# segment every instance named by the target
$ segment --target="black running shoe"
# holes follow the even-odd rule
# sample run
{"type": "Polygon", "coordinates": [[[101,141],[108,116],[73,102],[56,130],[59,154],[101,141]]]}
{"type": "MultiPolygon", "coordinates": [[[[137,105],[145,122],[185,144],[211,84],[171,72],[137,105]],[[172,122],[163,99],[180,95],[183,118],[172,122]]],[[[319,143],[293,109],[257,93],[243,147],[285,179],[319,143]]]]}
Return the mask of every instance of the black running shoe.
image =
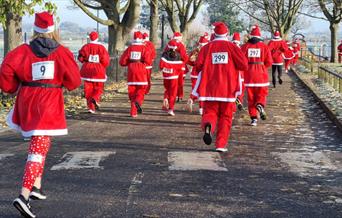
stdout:
{"type": "Polygon", "coordinates": [[[29,206],[29,201],[25,199],[22,195],[18,195],[20,196],[14,200],[13,203],[14,207],[21,213],[21,215],[27,218],[35,218],[36,216],[32,211],[30,204],[29,206]]]}
{"type": "Polygon", "coordinates": [[[238,107],[239,111],[242,111],[244,109],[242,104],[240,100],[239,100],[237,97],[235,102],[237,107],[238,107]]]}
{"type": "Polygon", "coordinates": [[[135,102],[135,105],[137,109],[138,114],[142,114],[143,111],[139,103],[137,102],[135,102]]]}
{"type": "Polygon", "coordinates": [[[211,124],[206,124],[205,128],[205,132],[203,138],[204,143],[208,145],[210,145],[212,142],[211,129],[211,127],[212,129],[211,124]]]}
{"type": "Polygon", "coordinates": [[[91,100],[94,105],[95,105],[95,109],[98,110],[100,110],[99,104],[97,103],[95,99],[91,98],[93,99],[91,100]]]}
{"type": "Polygon", "coordinates": [[[38,189],[38,188],[34,186],[32,189],[32,190],[29,196],[31,198],[29,199],[38,200],[45,200],[47,198],[45,194],[43,193],[42,189],[38,189]]]}
{"type": "Polygon", "coordinates": [[[279,84],[281,85],[283,82],[281,78],[279,78],[279,84]]]}
{"type": "Polygon", "coordinates": [[[263,120],[266,120],[267,116],[266,117],[266,113],[262,105],[260,104],[259,103],[256,107],[260,114],[260,118],[263,120]]]}

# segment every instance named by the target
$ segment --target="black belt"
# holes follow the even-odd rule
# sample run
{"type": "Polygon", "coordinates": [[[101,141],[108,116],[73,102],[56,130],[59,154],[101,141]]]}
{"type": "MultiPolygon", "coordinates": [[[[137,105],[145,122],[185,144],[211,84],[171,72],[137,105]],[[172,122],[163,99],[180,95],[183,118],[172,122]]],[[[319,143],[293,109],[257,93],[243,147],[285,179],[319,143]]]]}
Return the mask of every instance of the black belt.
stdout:
{"type": "Polygon", "coordinates": [[[260,65],[264,65],[264,62],[250,62],[247,64],[253,64],[260,65]]]}
{"type": "Polygon", "coordinates": [[[36,82],[22,82],[21,84],[22,86],[35,87],[51,88],[62,88],[62,86],[60,85],[52,84],[48,84],[36,82]]]}
{"type": "Polygon", "coordinates": [[[131,63],[137,63],[142,61],[140,60],[135,60],[131,59],[130,62],[131,63]]]}

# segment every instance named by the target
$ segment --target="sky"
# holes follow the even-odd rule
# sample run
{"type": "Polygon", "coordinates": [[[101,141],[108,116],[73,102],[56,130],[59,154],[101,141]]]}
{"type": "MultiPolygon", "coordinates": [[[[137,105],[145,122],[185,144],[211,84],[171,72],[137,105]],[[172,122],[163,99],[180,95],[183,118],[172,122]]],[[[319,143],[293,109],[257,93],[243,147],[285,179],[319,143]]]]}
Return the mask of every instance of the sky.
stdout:
{"type": "MultiPolygon", "coordinates": [[[[57,10],[57,14],[62,22],[68,21],[76,23],[83,27],[92,27],[96,28],[96,21],[95,21],[86,15],[81,9],[77,9],[71,10],[67,7],[72,5],[72,0],[54,0],[53,2],[57,5],[58,9],[57,10]]],[[[305,30],[304,32],[329,32],[329,26],[328,22],[322,20],[314,19],[309,19],[310,21],[310,27],[305,30]]],[[[35,16],[25,16],[23,19],[24,23],[33,23],[34,17],[35,16]]],[[[105,19],[106,17],[103,12],[100,12],[100,17],[105,19]]],[[[42,10],[37,7],[36,10],[42,10]]],[[[100,28],[104,27],[100,25],[100,28]]],[[[96,14],[96,12],[93,13],[96,14]]]]}

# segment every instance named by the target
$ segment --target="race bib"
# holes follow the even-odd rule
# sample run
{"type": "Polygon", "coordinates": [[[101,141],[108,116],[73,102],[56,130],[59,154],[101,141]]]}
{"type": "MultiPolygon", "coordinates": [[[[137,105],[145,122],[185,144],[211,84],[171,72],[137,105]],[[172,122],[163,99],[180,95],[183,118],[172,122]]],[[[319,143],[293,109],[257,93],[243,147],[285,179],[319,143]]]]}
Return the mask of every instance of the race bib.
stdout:
{"type": "Polygon", "coordinates": [[[260,58],[261,56],[261,54],[260,49],[256,48],[249,48],[248,51],[248,57],[251,58],[260,58]]]}
{"type": "Polygon", "coordinates": [[[212,64],[227,64],[228,62],[228,53],[226,52],[220,52],[218,53],[212,53],[212,64]]]}
{"type": "Polygon", "coordinates": [[[32,63],[32,77],[33,81],[47,79],[54,79],[54,61],[44,61],[40,62],[32,63]]]}
{"type": "Polygon", "coordinates": [[[133,60],[140,60],[141,58],[141,52],[131,52],[130,55],[130,59],[133,60]]]}
{"type": "Polygon", "coordinates": [[[163,72],[168,74],[172,74],[173,73],[173,69],[171,68],[172,69],[168,68],[163,68],[163,72]]]}
{"type": "Polygon", "coordinates": [[[99,63],[100,62],[99,59],[99,55],[89,55],[88,62],[95,63],[99,63]]]}

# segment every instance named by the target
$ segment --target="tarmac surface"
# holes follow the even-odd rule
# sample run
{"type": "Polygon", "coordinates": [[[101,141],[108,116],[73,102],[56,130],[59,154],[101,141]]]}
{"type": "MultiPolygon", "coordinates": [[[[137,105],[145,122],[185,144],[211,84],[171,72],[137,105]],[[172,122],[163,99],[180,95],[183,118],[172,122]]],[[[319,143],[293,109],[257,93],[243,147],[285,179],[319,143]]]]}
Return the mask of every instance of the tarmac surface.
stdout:
{"type": "MultiPolygon", "coordinates": [[[[200,127],[200,116],[195,112],[191,114],[185,110],[186,100],[176,106],[175,117],[168,116],[161,109],[163,88],[161,80],[155,80],[151,95],[147,95],[143,108],[145,113],[134,119],[129,116],[129,104],[127,94],[121,94],[106,102],[102,103],[100,112],[93,115],[85,113],[69,118],[69,136],[55,137],[47,158],[43,186],[48,198],[44,201],[31,202],[34,212],[41,217],[177,217],[342,217],[342,134],[330,120],[308,90],[291,74],[284,76],[284,83],[276,88],[270,88],[267,108],[268,120],[260,121],[257,127],[249,126],[249,117],[247,111],[237,112],[234,119],[228,152],[224,154],[213,152],[214,146],[207,146],[202,141],[202,133],[200,127]]],[[[0,133],[0,218],[19,217],[18,213],[12,205],[12,200],[19,194],[28,144],[18,134],[8,131],[0,133]]],[[[189,93],[190,84],[186,83],[186,97],[189,93]]]]}

